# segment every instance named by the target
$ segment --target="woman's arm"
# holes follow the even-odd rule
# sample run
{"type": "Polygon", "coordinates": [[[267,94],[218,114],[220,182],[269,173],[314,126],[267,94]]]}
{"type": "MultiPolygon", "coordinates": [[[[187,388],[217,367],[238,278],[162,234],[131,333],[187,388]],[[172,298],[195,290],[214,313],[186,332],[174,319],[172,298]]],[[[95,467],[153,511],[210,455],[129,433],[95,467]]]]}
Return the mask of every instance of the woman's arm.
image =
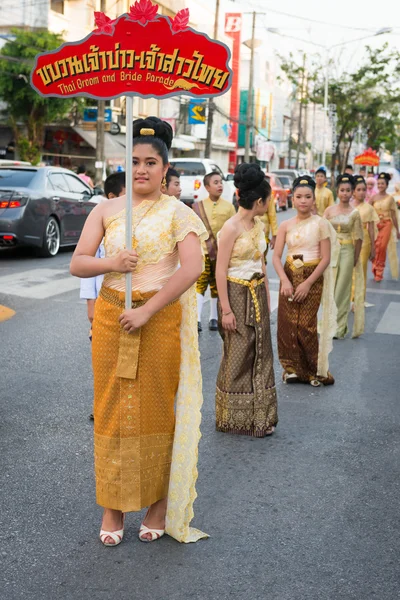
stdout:
{"type": "Polygon", "coordinates": [[[124,311],[119,319],[120,323],[127,332],[130,333],[146,324],[149,319],[155,314],[177,299],[193,285],[198,279],[202,272],[203,264],[200,240],[196,233],[192,232],[185,237],[185,239],[177,244],[179,255],[180,267],[169,280],[163,288],[156,294],[143,306],[136,309],[129,309],[124,311]]]}
{"type": "Polygon", "coordinates": [[[238,236],[238,232],[235,226],[232,222],[228,221],[224,225],[219,234],[218,252],[216,268],[216,280],[218,292],[218,296],[220,301],[222,312],[222,325],[226,330],[236,331],[236,320],[230,305],[228,293],[228,286],[227,279],[229,262],[231,257],[233,246],[238,236]]]}
{"type": "Polygon", "coordinates": [[[370,258],[371,262],[374,259],[375,255],[375,225],[373,221],[369,221],[371,222],[368,222],[368,234],[370,238],[371,246],[370,258]]]}
{"type": "Polygon", "coordinates": [[[293,294],[293,288],[284,270],[282,263],[282,256],[286,240],[286,222],[283,222],[279,227],[276,240],[273,257],[273,265],[278,275],[281,282],[281,294],[287,297],[291,297],[293,294]]]}
{"type": "Polygon", "coordinates": [[[82,233],[73,255],[70,266],[70,271],[71,275],[82,278],[92,277],[114,271],[124,273],[132,271],[136,268],[138,258],[136,252],[124,250],[115,257],[111,258],[94,258],[105,232],[103,222],[103,216],[104,204],[100,203],[91,212],[86,220],[82,233]]]}
{"type": "Polygon", "coordinates": [[[302,302],[307,296],[312,286],[323,274],[330,263],[331,257],[331,241],[329,237],[320,241],[320,245],[321,259],[315,270],[313,272],[306,280],[297,287],[294,296],[294,301],[298,302],[302,302]]]}

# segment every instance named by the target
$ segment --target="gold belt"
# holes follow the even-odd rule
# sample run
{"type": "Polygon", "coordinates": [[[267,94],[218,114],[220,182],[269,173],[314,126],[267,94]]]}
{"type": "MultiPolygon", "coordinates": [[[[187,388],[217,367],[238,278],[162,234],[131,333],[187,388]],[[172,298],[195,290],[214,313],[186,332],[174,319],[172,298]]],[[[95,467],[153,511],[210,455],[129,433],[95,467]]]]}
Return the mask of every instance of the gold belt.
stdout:
{"type": "MultiPolygon", "coordinates": [[[[102,286],[100,291],[99,296],[107,302],[112,304],[121,308],[125,308],[125,292],[121,292],[108,287],[102,286]]],[[[137,291],[132,291],[132,308],[136,308],[143,305],[153,296],[158,292],[154,291],[141,293],[137,291]]]]}
{"type": "Polygon", "coordinates": [[[255,308],[256,318],[256,322],[260,322],[261,316],[259,304],[255,290],[259,286],[265,282],[265,277],[257,279],[248,280],[227,276],[228,281],[247,287],[250,291],[255,308]]]}
{"type": "Polygon", "coordinates": [[[338,240],[340,244],[341,245],[354,245],[353,240],[349,239],[340,239],[338,240]]]}
{"type": "Polygon", "coordinates": [[[320,258],[305,262],[298,258],[294,260],[292,256],[287,256],[286,258],[286,262],[291,270],[293,271],[303,267],[308,267],[315,266],[319,264],[321,260],[320,258]]]}

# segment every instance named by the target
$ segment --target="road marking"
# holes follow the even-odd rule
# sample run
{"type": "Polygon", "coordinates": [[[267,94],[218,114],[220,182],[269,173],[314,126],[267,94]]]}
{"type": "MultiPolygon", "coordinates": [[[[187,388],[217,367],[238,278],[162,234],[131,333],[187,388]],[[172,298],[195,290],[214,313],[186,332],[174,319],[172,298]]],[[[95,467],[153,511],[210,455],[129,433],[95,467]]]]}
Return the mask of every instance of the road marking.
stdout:
{"type": "Polygon", "coordinates": [[[15,311],[5,306],[1,305],[0,306],[0,322],[5,321],[12,318],[16,313],[15,311]]]}
{"type": "Polygon", "coordinates": [[[391,302],[387,308],[376,329],[374,332],[379,333],[396,335],[400,335],[400,302],[391,302]]]}
{"type": "Polygon", "coordinates": [[[80,288],[80,279],[70,276],[67,270],[42,268],[0,277],[0,293],[19,296],[19,297],[35,299],[44,299],[80,288]]]}
{"type": "Polygon", "coordinates": [[[367,288],[366,291],[370,293],[373,293],[387,295],[400,295],[400,291],[390,290],[383,289],[379,289],[367,288]]]}

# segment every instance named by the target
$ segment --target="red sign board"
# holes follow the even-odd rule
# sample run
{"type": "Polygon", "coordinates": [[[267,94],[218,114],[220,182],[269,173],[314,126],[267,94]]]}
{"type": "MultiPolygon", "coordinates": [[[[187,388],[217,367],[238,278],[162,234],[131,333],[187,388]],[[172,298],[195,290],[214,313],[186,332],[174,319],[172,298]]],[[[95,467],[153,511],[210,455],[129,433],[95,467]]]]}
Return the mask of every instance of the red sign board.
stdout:
{"type": "Polygon", "coordinates": [[[196,97],[216,96],[227,92],[231,85],[232,72],[228,65],[230,54],[228,47],[188,27],[189,11],[185,9],[179,12],[174,19],[157,14],[158,6],[152,4],[150,0],[139,0],[131,8],[129,14],[124,14],[113,21],[101,13],[95,13],[97,28],[82,41],[64,44],[57,50],[38,55],[31,76],[31,85],[40,95],[61,97],[80,96],[109,99],[124,95],[161,98],[184,94],[196,97]]]}

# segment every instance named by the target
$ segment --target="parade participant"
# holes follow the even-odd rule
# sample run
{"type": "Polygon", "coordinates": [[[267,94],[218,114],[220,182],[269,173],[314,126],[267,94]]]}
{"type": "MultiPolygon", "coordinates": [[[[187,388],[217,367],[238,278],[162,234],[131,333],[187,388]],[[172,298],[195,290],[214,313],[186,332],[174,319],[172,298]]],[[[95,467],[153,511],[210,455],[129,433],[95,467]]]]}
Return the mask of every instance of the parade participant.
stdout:
{"type": "Polygon", "coordinates": [[[353,175],[353,169],[352,165],[348,165],[350,164],[346,165],[344,173],[345,174],[353,175]]]}
{"type": "Polygon", "coordinates": [[[331,223],[336,231],[340,247],[337,257],[333,252],[333,260],[335,283],[335,301],[338,311],[337,321],[338,325],[335,337],[339,339],[344,338],[348,330],[347,322],[351,306],[351,297],[353,269],[355,268],[354,317],[354,323],[352,337],[359,337],[364,332],[364,317],[365,313],[364,302],[364,285],[362,267],[359,259],[363,238],[363,229],[359,211],[353,208],[350,203],[354,189],[354,180],[352,176],[344,174],[338,176],[336,183],[339,204],[328,208],[324,215],[331,223]]]}
{"type": "Polygon", "coordinates": [[[265,256],[267,255],[269,248],[274,249],[278,228],[276,210],[275,203],[272,197],[268,202],[268,206],[267,210],[264,215],[261,216],[261,219],[264,225],[265,237],[267,246],[265,256]]]}
{"type": "MultiPolygon", "coordinates": [[[[360,259],[363,270],[364,278],[364,302],[366,295],[367,275],[368,261],[374,259],[375,253],[375,227],[379,219],[375,210],[371,205],[365,202],[367,189],[365,179],[361,176],[356,176],[354,182],[355,186],[353,194],[352,206],[359,211],[364,230],[364,235],[360,255],[360,259]]],[[[354,293],[355,275],[353,272],[353,287],[352,296],[354,299],[354,293]]]]}
{"type": "Polygon", "coordinates": [[[84,165],[80,165],[77,169],[77,173],[78,177],[82,179],[89,187],[93,189],[94,188],[94,184],[91,178],[91,177],[86,174],[86,166],[84,165]]]}
{"type": "Polygon", "coordinates": [[[396,205],[393,197],[386,192],[390,181],[390,175],[386,173],[380,173],[377,181],[378,193],[372,198],[371,202],[379,217],[378,228],[378,234],[375,243],[375,257],[373,261],[373,274],[376,282],[382,281],[386,262],[386,254],[388,254],[389,262],[392,278],[397,279],[399,275],[399,268],[396,244],[396,233],[399,240],[400,238],[399,226],[397,218],[396,205]]]}
{"type": "Polygon", "coordinates": [[[335,203],[333,194],[331,190],[327,186],[326,188],[327,180],[326,171],[320,167],[315,174],[316,189],[315,190],[315,199],[316,213],[321,217],[323,216],[326,209],[331,206],[335,203]]]}
{"type": "Polygon", "coordinates": [[[371,204],[372,198],[377,194],[378,190],[377,186],[376,181],[373,175],[369,175],[367,178],[366,183],[366,203],[367,201],[370,205],[371,204]]]}
{"type": "Polygon", "coordinates": [[[93,345],[96,497],[104,512],[100,537],[103,544],[113,546],[122,542],[124,513],[149,508],[139,533],[139,540],[149,542],[160,538],[165,531],[180,541],[195,541],[205,534],[188,527],[193,514],[201,402],[201,378],[196,327],[195,283],[202,271],[201,239],[206,237],[205,227],[191,209],[173,198],[160,194],[161,185],[168,168],[168,154],[173,135],[171,126],[154,116],[133,122],[132,251],[125,250],[126,208],[123,196],[100,204],[89,215],[71,262],[71,274],[80,277],[93,277],[104,273],[104,281],[96,304],[93,325],[93,345]],[[132,272],[132,308],[125,311],[125,273],[132,272]],[[95,253],[103,237],[106,253],[103,259],[96,258],[95,253]]]}
{"type": "Polygon", "coordinates": [[[265,213],[271,193],[271,188],[259,165],[243,163],[236,168],[234,181],[239,193],[239,211],[223,225],[218,238],[219,247],[216,271],[219,300],[219,326],[224,345],[223,356],[217,380],[216,399],[216,427],[218,431],[259,437],[271,435],[277,423],[277,402],[273,366],[273,359],[270,328],[269,297],[264,257],[266,246],[264,230],[260,217],[265,213]]]}
{"type": "Polygon", "coordinates": [[[182,191],[180,183],[180,176],[177,170],[169,166],[166,176],[166,184],[162,186],[162,193],[166,194],[166,195],[175,197],[176,199],[180,200],[181,192],[182,191]]]}
{"type": "MultiPolygon", "coordinates": [[[[87,313],[90,324],[92,325],[94,316],[95,304],[100,291],[104,276],[102,274],[97,276],[81,279],[80,286],[80,299],[86,299],[87,305],[87,313]]],[[[125,195],[125,172],[116,172],[108,176],[104,184],[104,194],[106,199],[110,199],[125,195]]],[[[104,258],[105,252],[103,241],[102,241],[95,255],[96,258],[104,258]]],[[[90,328],[89,338],[91,342],[92,339],[92,330],[90,328]]],[[[92,412],[88,417],[92,420],[95,418],[92,412]]]]}
{"type": "Polygon", "coordinates": [[[206,228],[209,237],[203,245],[203,249],[205,254],[205,268],[197,283],[198,329],[199,332],[203,331],[201,321],[204,302],[204,296],[209,285],[211,294],[210,307],[209,329],[212,331],[218,331],[218,313],[217,309],[218,295],[215,276],[215,272],[217,256],[217,236],[222,227],[227,220],[236,214],[233,204],[221,198],[223,187],[222,177],[219,173],[213,172],[205,175],[203,182],[209,196],[204,200],[194,204],[193,209],[203,222],[206,228]]]}
{"type": "Polygon", "coordinates": [[[331,240],[335,242],[336,236],[328,220],[313,214],[315,183],[311,177],[301,176],[293,182],[293,203],[298,215],[282,223],[279,228],[273,259],[273,264],[281,282],[278,312],[278,347],[279,359],[283,368],[283,380],[287,383],[305,382],[315,386],[334,384],[334,379],[328,370],[328,355],[332,348],[332,339],[336,332],[336,307],[334,301],[334,286],[332,270],[330,266],[331,254],[331,240]],[[318,311],[323,300],[323,311],[319,342],[317,329],[318,311]],[[281,265],[285,243],[287,247],[287,255],[285,265],[281,265]]]}

